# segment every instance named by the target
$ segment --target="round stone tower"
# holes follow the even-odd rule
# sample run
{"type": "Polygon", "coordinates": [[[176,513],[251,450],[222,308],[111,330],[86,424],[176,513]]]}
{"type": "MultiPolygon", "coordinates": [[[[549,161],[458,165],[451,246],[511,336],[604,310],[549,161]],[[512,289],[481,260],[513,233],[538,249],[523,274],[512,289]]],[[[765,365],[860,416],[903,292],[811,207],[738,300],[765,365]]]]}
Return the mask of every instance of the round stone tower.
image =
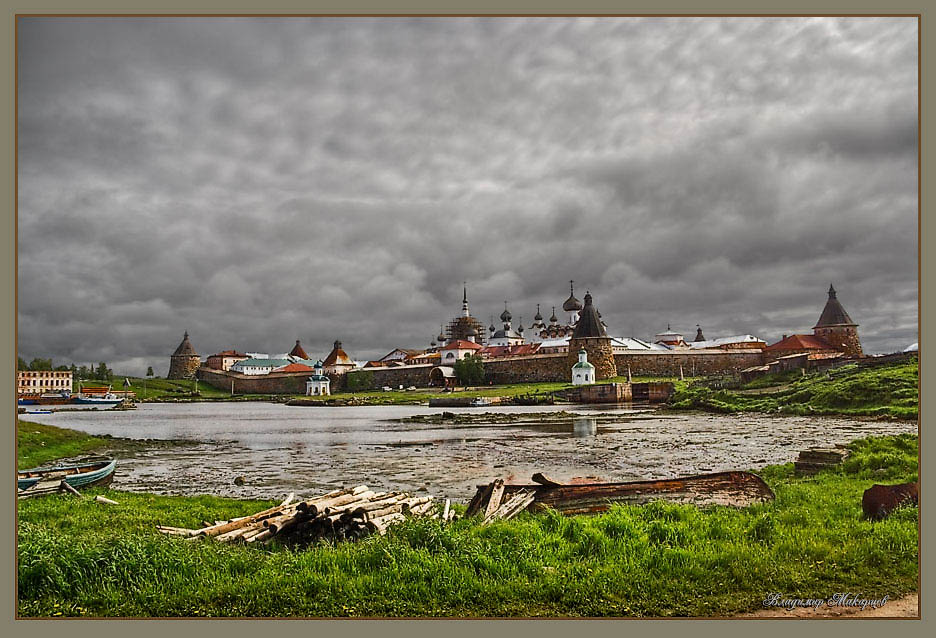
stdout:
{"type": "Polygon", "coordinates": [[[595,367],[595,380],[612,378],[617,376],[617,371],[610,339],[592,301],[592,297],[588,291],[584,299],[584,304],[579,314],[577,322],[569,344],[569,367],[573,366],[578,363],[579,351],[584,350],[587,354],[587,361],[595,367]]]}
{"type": "Polygon", "coordinates": [[[189,379],[194,378],[197,370],[200,366],[200,357],[195,350],[189,340],[188,332],[185,332],[183,340],[171,356],[170,361],[170,366],[167,379],[189,379]]]}
{"type": "Polygon", "coordinates": [[[849,357],[864,357],[857,332],[858,324],[854,323],[837,298],[837,294],[834,288],[830,283],[827,302],[817,323],[813,328],[814,336],[821,338],[835,349],[839,350],[849,357]]]}

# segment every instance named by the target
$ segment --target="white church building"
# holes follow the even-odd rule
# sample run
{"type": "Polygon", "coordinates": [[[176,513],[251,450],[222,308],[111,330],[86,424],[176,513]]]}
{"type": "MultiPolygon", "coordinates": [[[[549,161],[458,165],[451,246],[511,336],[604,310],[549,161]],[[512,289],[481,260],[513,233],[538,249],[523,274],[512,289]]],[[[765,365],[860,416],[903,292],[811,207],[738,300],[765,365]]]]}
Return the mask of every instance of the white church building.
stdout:
{"type": "Polygon", "coordinates": [[[587,353],[585,349],[578,350],[578,362],[572,366],[572,379],[571,381],[573,385],[582,385],[595,383],[595,367],[587,361],[587,353]]]}
{"type": "Polygon", "coordinates": [[[319,359],[313,366],[314,374],[307,379],[306,386],[306,395],[313,396],[330,395],[330,379],[323,372],[324,363],[319,359]]]}

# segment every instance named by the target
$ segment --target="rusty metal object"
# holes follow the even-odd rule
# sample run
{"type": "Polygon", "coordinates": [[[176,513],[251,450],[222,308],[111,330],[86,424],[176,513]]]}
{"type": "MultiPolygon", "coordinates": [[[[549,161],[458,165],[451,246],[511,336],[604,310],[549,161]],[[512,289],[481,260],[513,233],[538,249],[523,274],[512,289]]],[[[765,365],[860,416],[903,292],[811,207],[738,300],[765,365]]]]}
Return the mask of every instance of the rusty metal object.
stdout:
{"type": "MultiPolygon", "coordinates": [[[[608,511],[614,504],[631,505],[643,505],[657,500],[698,506],[717,505],[743,507],[774,499],[774,493],[759,476],[749,472],[731,471],[672,479],[614,483],[599,483],[556,485],[504,485],[504,499],[521,490],[530,490],[534,492],[535,499],[528,509],[532,511],[550,508],[567,515],[594,514],[608,511]]],[[[490,485],[481,485],[472,501],[481,509],[490,485]]]]}
{"type": "Polygon", "coordinates": [[[863,493],[862,502],[862,507],[865,518],[872,520],[881,520],[891,513],[895,509],[903,505],[911,505],[916,506],[918,502],[918,483],[912,482],[896,485],[887,485],[875,484],[863,493]]]}

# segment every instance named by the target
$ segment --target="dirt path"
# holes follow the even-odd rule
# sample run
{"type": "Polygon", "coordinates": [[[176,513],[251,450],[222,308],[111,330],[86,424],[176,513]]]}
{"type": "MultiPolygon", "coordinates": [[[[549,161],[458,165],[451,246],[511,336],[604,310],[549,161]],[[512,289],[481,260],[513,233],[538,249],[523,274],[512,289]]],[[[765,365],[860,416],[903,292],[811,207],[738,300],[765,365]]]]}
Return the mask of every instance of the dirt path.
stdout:
{"type": "Polygon", "coordinates": [[[780,608],[763,609],[758,611],[740,614],[736,617],[745,618],[768,618],[772,617],[807,618],[841,618],[859,617],[882,618],[892,617],[909,618],[915,618],[919,616],[919,606],[918,593],[914,592],[901,598],[889,601],[882,606],[875,609],[867,608],[863,610],[857,607],[851,607],[837,606],[831,607],[824,605],[818,609],[798,607],[791,611],[780,608]]]}

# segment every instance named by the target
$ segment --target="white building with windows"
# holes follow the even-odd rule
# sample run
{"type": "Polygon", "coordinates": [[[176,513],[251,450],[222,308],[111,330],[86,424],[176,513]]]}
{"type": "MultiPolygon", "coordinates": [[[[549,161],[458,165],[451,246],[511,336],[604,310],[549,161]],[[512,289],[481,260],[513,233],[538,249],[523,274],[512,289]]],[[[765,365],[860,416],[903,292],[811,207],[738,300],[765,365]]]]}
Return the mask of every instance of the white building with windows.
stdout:
{"type": "Polygon", "coordinates": [[[464,340],[454,340],[439,350],[441,357],[439,363],[444,366],[451,365],[458,360],[479,352],[484,348],[476,343],[464,340]]]}
{"type": "Polygon", "coordinates": [[[17,374],[17,390],[19,394],[35,394],[59,392],[71,392],[73,380],[71,371],[41,371],[19,370],[17,374]]]}
{"type": "Polygon", "coordinates": [[[247,375],[263,375],[270,374],[274,369],[289,365],[292,361],[285,358],[280,359],[276,358],[263,358],[251,357],[251,358],[239,361],[233,364],[229,370],[247,375]]]}

